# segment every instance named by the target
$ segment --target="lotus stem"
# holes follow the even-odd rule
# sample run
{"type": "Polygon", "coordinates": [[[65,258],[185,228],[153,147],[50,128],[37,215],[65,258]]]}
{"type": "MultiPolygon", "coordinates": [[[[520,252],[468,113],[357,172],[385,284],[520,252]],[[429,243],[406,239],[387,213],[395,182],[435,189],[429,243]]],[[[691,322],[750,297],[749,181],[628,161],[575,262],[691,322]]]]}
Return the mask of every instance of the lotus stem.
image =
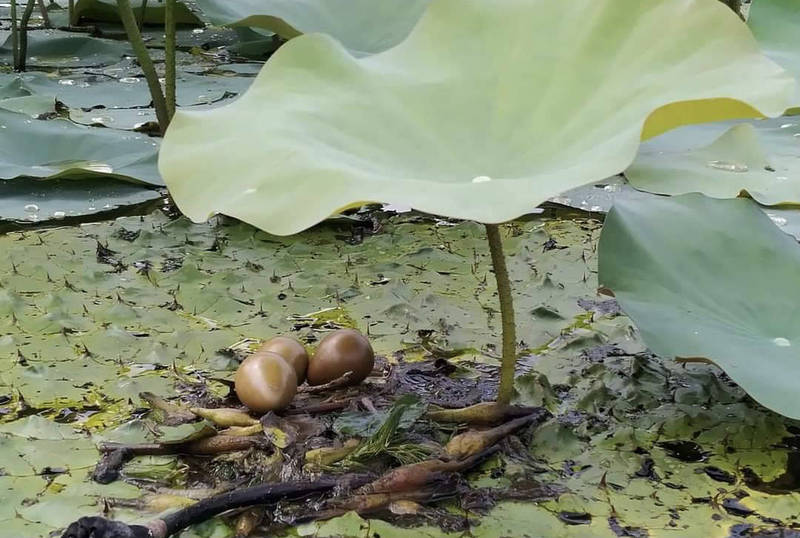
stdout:
{"type": "Polygon", "coordinates": [[[176,106],[176,25],[175,18],[176,0],[166,0],[165,9],[165,87],[167,114],[171,120],[174,115],[176,106]]]}
{"type": "Polygon", "coordinates": [[[135,16],[129,0],[116,0],[120,16],[132,47],[146,79],[155,109],[161,132],[164,133],[169,123],[169,116],[164,95],[152,59],[149,54],[137,24],[135,16]]]}
{"type": "Polygon", "coordinates": [[[19,62],[19,39],[17,17],[16,0],[11,0],[10,5],[11,29],[12,51],[13,61],[13,65],[17,66],[19,62]]]}
{"type": "Polygon", "coordinates": [[[28,35],[27,31],[29,22],[35,7],[36,0],[28,0],[28,2],[21,18],[18,31],[19,31],[19,50],[17,56],[17,62],[15,66],[15,71],[25,71],[26,67],[28,40],[28,35]]]}
{"type": "Polygon", "coordinates": [[[47,9],[46,4],[45,6],[44,0],[38,0],[37,2],[42,18],[44,22],[44,26],[47,28],[52,28],[52,26],[47,9]]]}
{"type": "Polygon", "coordinates": [[[68,5],[68,18],[70,27],[78,25],[75,19],[75,0],[69,0],[68,5]]]}
{"type": "Polygon", "coordinates": [[[501,312],[502,330],[502,355],[500,375],[500,383],[496,402],[501,405],[508,405],[512,399],[514,388],[514,378],[516,358],[516,329],[510,280],[503,250],[501,234],[498,225],[487,224],[486,228],[492,262],[497,284],[501,312]]]}
{"type": "Polygon", "coordinates": [[[139,16],[138,25],[140,31],[141,31],[145,23],[148,0],[142,0],[139,16]]]}

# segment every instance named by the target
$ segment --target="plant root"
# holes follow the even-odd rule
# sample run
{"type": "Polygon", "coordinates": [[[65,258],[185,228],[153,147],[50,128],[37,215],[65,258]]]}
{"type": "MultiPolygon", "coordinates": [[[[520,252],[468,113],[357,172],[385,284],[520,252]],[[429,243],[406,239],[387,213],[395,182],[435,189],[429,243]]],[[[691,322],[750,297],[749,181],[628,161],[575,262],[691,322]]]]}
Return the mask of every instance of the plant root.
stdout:
{"type": "Polygon", "coordinates": [[[297,393],[300,394],[315,394],[324,393],[341,388],[346,388],[352,386],[352,379],[354,375],[352,371],[348,371],[340,377],[325,384],[316,386],[306,385],[299,386],[297,393]]]}
{"type": "Polygon", "coordinates": [[[61,538],[166,538],[193,524],[204,521],[229,510],[256,505],[271,504],[283,500],[294,500],[331,490],[338,487],[358,487],[369,482],[371,477],[364,475],[349,475],[321,479],[313,482],[297,483],[272,483],[236,490],[200,501],[193,505],[153,520],[144,525],[129,525],[99,517],[84,517],[72,523],[63,534],[61,538]]]}

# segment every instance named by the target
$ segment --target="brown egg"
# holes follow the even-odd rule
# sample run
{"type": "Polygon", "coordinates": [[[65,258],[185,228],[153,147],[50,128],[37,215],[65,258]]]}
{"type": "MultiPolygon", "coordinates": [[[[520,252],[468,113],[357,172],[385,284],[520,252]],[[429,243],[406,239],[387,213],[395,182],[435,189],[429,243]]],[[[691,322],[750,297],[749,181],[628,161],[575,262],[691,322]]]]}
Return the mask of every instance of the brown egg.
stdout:
{"type": "Polygon", "coordinates": [[[281,356],[275,353],[267,351],[258,351],[245,359],[241,364],[235,375],[235,391],[241,402],[253,411],[260,413],[282,409],[289,405],[297,391],[297,380],[295,371],[289,363],[281,356]]]}
{"type": "Polygon", "coordinates": [[[305,379],[309,358],[306,350],[302,343],[292,337],[279,336],[269,340],[263,344],[258,351],[267,351],[276,353],[285,359],[294,369],[296,373],[298,385],[302,384],[305,379]]]}
{"type": "Polygon", "coordinates": [[[333,332],[322,339],[309,363],[307,374],[307,380],[310,385],[321,385],[332,381],[340,377],[349,371],[353,372],[351,384],[355,385],[364,380],[371,373],[374,363],[374,352],[367,338],[357,331],[352,329],[344,329],[333,332]]]}

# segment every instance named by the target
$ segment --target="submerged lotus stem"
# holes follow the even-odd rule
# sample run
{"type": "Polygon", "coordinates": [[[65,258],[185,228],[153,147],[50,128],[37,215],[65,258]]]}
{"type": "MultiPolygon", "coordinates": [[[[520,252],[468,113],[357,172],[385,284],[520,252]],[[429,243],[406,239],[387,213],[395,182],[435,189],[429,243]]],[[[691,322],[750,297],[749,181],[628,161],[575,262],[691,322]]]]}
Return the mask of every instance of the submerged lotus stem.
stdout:
{"type": "Polygon", "coordinates": [[[516,330],[511,285],[505,258],[503,251],[501,234],[498,226],[493,224],[487,224],[486,229],[497,286],[501,311],[502,333],[502,355],[500,375],[500,383],[496,402],[501,405],[508,405],[512,399],[514,388],[514,378],[516,358],[516,330]]]}
{"type": "MultiPolygon", "coordinates": [[[[166,0],[164,24],[165,24],[165,88],[167,113],[170,121],[174,115],[176,106],[176,25],[175,18],[176,0],[166,0]]],[[[143,11],[142,19],[144,19],[144,3],[142,7],[143,11]]]]}
{"type": "Polygon", "coordinates": [[[138,27],[134,12],[129,0],[117,0],[119,15],[122,21],[132,47],[146,79],[155,109],[161,132],[164,133],[169,123],[169,116],[164,95],[153,63],[138,27]]]}
{"type": "Polygon", "coordinates": [[[36,0],[28,0],[28,2],[21,18],[18,31],[19,31],[19,48],[16,60],[15,69],[17,71],[24,71],[26,67],[28,40],[28,35],[27,31],[29,22],[35,7],[36,0]]]}
{"type": "Polygon", "coordinates": [[[17,66],[19,62],[19,41],[17,19],[16,0],[11,0],[10,5],[11,29],[12,52],[13,60],[13,65],[17,66]]]}

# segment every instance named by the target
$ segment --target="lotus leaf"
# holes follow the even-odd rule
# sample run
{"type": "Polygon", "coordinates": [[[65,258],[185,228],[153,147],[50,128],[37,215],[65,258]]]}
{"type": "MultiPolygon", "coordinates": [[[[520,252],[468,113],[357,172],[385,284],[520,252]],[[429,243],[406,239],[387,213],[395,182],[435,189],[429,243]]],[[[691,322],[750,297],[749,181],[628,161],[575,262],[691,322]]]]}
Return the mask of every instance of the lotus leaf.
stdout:
{"type": "MultiPolygon", "coordinates": [[[[110,179],[99,181],[95,179],[80,180],[72,179],[52,179],[45,181],[26,179],[0,181],[0,220],[7,221],[37,223],[111,212],[122,206],[136,206],[157,200],[163,196],[160,190],[148,188],[125,181],[110,179]]],[[[0,221],[0,232],[4,227],[0,221]]]]}
{"type": "MultiPolygon", "coordinates": [[[[777,62],[794,75],[796,79],[800,80],[800,33],[797,29],[800,25],[800,3],[795,0],[755,0],[751,6],[747,24],[762,47],[765,54],[777,62]]],[[[796,107],[800,107],[800,88],[799,87],[792,104],[796,107]]],[[[794,110],[800,113],[800,108],[794,110]]]]}
{"type": "MultiPolygon", "coordinates": [[[[124,55],[132,54],[130,47],[126,43],[61,32],[49,32],[44,33],[36,32],[29,32],[28,59],[28,66],[65,68],[82,67],[92,67],[108,65],[119,62],[124,55]]],[[[9,36],[0,48],[0,62],[12,63],[12,54],[11,39],[9,36]]]]}
{"type": "Polygon", "coordinates": [[[693,126],[681,128],[645,143],[633,164],[625,173],[631,184],[638,189],[659,194],[682,194],[690,192],[699,192],[715,198],[733,198],[744,192],[762,204],[771,205],[791,203],[800,204],[800,121],[787,117],[760,121],[753,124],[693,126]],[[702,147],[709,135],[718,132],[726,127],[730,128],[708,146],[702,147]]]}
{"type": "Polygon", "coordinates": [[[599,244],[599,282],[611,289],[626,313],[637,325],[645,342],[653,352],[664,357],[715,363],[758,402],[775,411],[795,419],[800,418],[800,405],[796,396],[796,381],[800,372],[800,308],[800,289],[797,285],[797,276],[800,271],[800,248],[794,238],[783,233],[749,199],[715,200],[696,193],[672,198],[653,198],[618,202],[607,217],[599,244]]]}
{"type": "Polygon", "coordinates": [[[277,234],[293,234],[361,201],[388,202],[446,216],[495,223],[515,218],[562,191],[624,171],[635,156],[640,140],[686,123],[783,113],[795,88],[791,77],[760,53],[744,23],[717,1],[685,0],[577,0],[562,3],[542,0],[435,0],[407,40],[385,52],[357,60],[330,36],[314,34],[295,38],[272,57],[247,93],[231,105],[206,112],[178,112],[170,126],[160,154],[160,170],[182,212],[199,222],[218,212],[230,215],[277,234]]]}
{"type": "MultiPolygon", "coordinates": [[[[116,0],[78,0],[75,5],[75,20],[87,20],[105,22],[120,22],[116,0]]],[[[163,24],[164,20],[165,5],[163,1],[148,2],[145,12],[145,24],[163,24]]],[[[201,20],[181,1],[176,2],[175,15],[176,24],[201,25],[201,20]]],[[[141,16],[142,0],[132,0],[131,5],[139,21],[141,16]]]]}
{"type": "Polygon", "coordinates": [[[383,51],[396,45],[408,35],[431,0],[238,0],[234,2],[227,0],[198,0],[198,4],[211,21],[218,24],[266,29],[288,39],[307,33],[323,33],[333,36],[357,56],[383,51]]]}
{"type": "MultiPolygon", "coordinates": [[[[0,75],[0,98],[34,95],[42,95],[53,96],[70,108],[81,108],[88,112],[94,109],[95,115],[101,115],[104,109],[141,108],[147,107],[151,100],[144,78],[136,76],[137,72],[132,70],[119,78],[112,78],[100,75],[76,73],[54,77],[38,72],[31,72],[13,75],[0,75]]],[[[249,76],[223,76],[211,74],[201,75],[179,71],[177,75],[178,90],[177,99],[179,106],[189,106],[217,102],[244,92],[255,79],[249,76]]]]}
{"type": "Polygon", "coordinates": [[[162,184],[156,168],[157,143],[145,136],[124,132],[87,128],[61,119],[48,121],[32,119],[28,116],[0,109],[0,179],[11,179],[19,177],[84,179],[95,177],[111,177],[156,185],[162,184]]]}

